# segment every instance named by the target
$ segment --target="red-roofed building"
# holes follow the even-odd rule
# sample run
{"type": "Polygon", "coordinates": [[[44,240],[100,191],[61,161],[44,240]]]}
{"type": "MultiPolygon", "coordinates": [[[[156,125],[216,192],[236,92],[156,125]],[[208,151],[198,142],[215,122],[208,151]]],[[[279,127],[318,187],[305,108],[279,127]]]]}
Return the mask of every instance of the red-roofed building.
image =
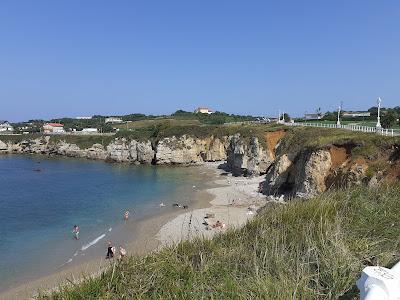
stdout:
{"type": "Polygon", "coordinates": [[[214,111],[206,107],[199,107],[193,112],[195,113],[210,114],[212,114],[214,111]]]}
{"type": "Polygon", "coordinates": [[[65,131],[63,127],[64,125],[60,123],[45,123],[43,126],[43,130],[45,134],[52,134],[61,133],[65,133],[65,131]]]}

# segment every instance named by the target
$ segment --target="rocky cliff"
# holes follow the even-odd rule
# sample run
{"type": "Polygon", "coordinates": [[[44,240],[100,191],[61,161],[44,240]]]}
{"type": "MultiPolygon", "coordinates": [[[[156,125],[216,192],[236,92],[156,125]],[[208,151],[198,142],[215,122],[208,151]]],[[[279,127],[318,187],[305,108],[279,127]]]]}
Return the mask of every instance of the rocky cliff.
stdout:
{"type": "Polygon", "coordinates": [[[59,155],[117,162],[125,162],[138,164],[177,165],[196,165],[211,161],[219,162],[236,176],[249,176],[266,174],[262,189],[266,195],[309,198],[333,187],[344,188],[360,184],[374,185],[383,180],[396,181],[400,179],[400,141],[384,139],[373,135],[362,137],[356,142],[348,137],[348,132],[342,132],[343,136],[332,135],[340,142],[332,143],[329,137],[318,131],[291,132],[278,130],[252,136],[237,134],[216,137],[212,135],[201,138],[190,135],[174,136],[142,141],[124,138],[109,139],[107,143],[101,144],[97,142],[92,144],[85,140],[87,146],[78,145],[67,139],[46,136],[38,138],[16,141],[0,139],[0,153],[33,153],[51,155],[59,155]],[[330,142],[315,145],[314,141],[321,137],[330,142]]]}
{"type": "Polygon", "coordinates": [[[352,151],[357,145],[351,143],[342,145],[328,145],[321,148],[311,149],[305,149],[297,153],[280,154],[268,170],[266,175],[266,179],[263,185],[263,190],[266,195],[284,196],[288,198],[295,197],[309,198],[325,191],[331,188],[345,188],[358,185],[374,185],[381,181],[395,181],[400,179],[400,167],[398,162],[391,161],[390,157],[393,156],[393,149],[389,149],[385,152],[380,153],[379,158],[373,157],[369,159],[356,154],[352,151]],[[381,170],[377,170],[378,165],[381,170]]]}
{"type": "Polygon", "coordinates": [[[143,164],[155,164],[162,165],[166,164],[193,165],[199,164],[209,161],[219,161],[223,162],[228,161],[227,166],[237,175],[250,175],[264,173],[272,161],[270,153],[267,149],[260,144],[257,138],[253,138],[249,140],[244,139],[238,134],[233,136],[197,138],[187,135],[176,137],[175,136],[163,138],[157,141],[140,141],[123,138],[116,138],[107,145],[97,143],[85,148],[62,139],[54,141],[48,135],[40,138],[22,140],[18,142],[6,141],[0,141],[0,153],[23,153],[57,155],[110,161],[111,162],[125,162],[143,164]]]}
{"type": "Polygon", "coordinates": [[[273,158],[268,151],[261,146],[257,137],[252,137],[248,143],[241,138],[239,134],[235,134],[237,135],[232,136],[227,150],[227,163],[232,173],[237,176],[240,175],[257,175],[265,173],[267,169],[271,164],[273,162],[273,158]]]}

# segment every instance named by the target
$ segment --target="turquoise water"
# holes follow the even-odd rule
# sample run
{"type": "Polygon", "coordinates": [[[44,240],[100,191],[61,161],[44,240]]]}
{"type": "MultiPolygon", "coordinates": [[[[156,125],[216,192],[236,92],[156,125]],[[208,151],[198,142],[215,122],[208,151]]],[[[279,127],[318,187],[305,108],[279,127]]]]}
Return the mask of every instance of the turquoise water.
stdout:
{"type": "Polygon", "coordinates": [[[172,203],[189,204],[197,190],[206,184],[205,178],[207,175],[194,168],[176,168],[114,164],[84,160],[64,159],[59,158],[47,159],[41,156],[0,156],[0,250],[2,254],[0,261],[0,290],[47,273],[59,270],[83,256],[104,255],[106,241],[110,240],[116,243],[127,242],[130,237],[118,234],[118,228],[123,227],[122,214],[128,209],[131,213],[131,222],[153,216],[172,209],[172,203]],[[76,223],[81,229],[79,241],[73,240],[71,230],[76,223]],[[167,205],[164,209],[159,206],[162,201],[167,205]]]}

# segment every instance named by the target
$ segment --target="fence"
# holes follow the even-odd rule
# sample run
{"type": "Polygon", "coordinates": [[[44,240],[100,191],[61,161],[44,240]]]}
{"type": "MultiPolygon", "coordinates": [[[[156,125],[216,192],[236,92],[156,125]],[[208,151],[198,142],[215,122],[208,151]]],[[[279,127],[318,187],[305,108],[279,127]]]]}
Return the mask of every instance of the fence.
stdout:
{"type": "Polygon", "coordinates": [[[388,129],[372,127],[368,126],[356,125],[351,124],[341,125],[326,123],[289,123],[285,122],[284,125],[291,126],[313,127],[343,129],[368,133],[373,133],[388,136],[400,136],[400,131],[398,130],[392,129],[388,129]]]}

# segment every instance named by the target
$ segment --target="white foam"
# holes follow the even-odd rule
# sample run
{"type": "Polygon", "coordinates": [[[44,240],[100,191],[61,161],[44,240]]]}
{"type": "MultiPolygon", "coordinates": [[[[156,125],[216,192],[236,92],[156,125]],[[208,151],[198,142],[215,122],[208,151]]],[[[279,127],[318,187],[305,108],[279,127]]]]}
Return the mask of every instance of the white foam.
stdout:
{"type": "Polygon", "coordinates": [[[103,234],[101,235],[92,241],[87,244],[83,246],[82,245],[81,251],[84,251],[90,247],[94,245],[106,236],[106,234],[103,234]]]}
{"type": "Polygon", "coordinates": [[[59,268],[60,268],[66,265],[66,264],[71,263],[73,259],[71,258],[69,259],[67,260],[69,261],[67,261],[58,267],[59,268]]]}
{"type": "Polygon", "coordinates": [[[112,230],[111,226],[108,230],[110,233],[112,230]]]}

